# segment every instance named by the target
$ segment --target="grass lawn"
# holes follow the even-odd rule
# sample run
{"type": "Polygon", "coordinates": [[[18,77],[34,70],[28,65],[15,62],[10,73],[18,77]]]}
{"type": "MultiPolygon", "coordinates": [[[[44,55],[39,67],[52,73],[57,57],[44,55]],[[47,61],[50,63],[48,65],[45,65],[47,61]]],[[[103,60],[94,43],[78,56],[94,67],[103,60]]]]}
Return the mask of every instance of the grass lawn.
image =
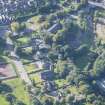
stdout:
{"type": "Polygon", "coordinates": [[[25,70],[29,73],[35,72],[39,72],[44,69],[39,68],[34,62],[33,62],[34,63],[25,64],[24,66],[25,70]]]}
{"type": "Polygon", "coordinates": [[[60,87],[64,87],[62,86],[67,85],[67,81],[64,79],[58,79],[60,80],[55,80],[55,82],[58,86],[58,88],[60,87]]]}
{"type": "Polygon", "coordinates": [[[36,31],[37,30],[38,31],[41,27],[42,26],[47,23],[47,21],[39,22],[39,20],[40,16],[34,16],[28,20],[30,21],[28,22],[26,22],[26,24],[27,28],[31,28],[31,29],[36,31]]]}
{"type": "Polygon", "coordinates": [[[4,96],[0,95],[0,103],[3,105],[10,105],[9,102],[7,102],[4,96]]]}
{"type": "Polygon", "coordinates": [[[25,71],[26,69],[28,73],[35,71],[36,71],[36,68],[34,63],[31,63],[23,66],[25,67],[25,71]]]}
{"type": "Polygon", "coordinates": [[[38,22],[39,16],[35,16],[31,18],[30,17],[30,22],[27,22],[26,25],[27,27],[33,29],[34,30],[38,30],[40,28],[40,24],[38,22]],[[37,26],[37,27],[36,28],[36,26],[37,26]]]}
{"type": "MultiPolygon", "coordinates": [[[[3,82],[5,83],[12,87],[13,89],[13,93],[16,97],[17,99],[21,101],[27,105],[30,105],[29,98],[29,96],[26,90],[24,90],[24,85],[23,85],[21,80],[18,78],[17,79],[9,80],[3,82]]],[[[9,105],[7,104],[1,104],[4,105],[9,105]]],[[[1,98],[0,97],[0,99],[1,99],[1,98]]],[[[2,98],[2,100],[3,100],[3,99],[2,98]]],[[[0,102],[1,102],[1,101],[0,100],[0,102]]],[[[4,102],[5,102],[5,101],[4,100],[4,102]]]]}
{"type": "Polygon", "coordinates": [[[40,74],[39,73],[35,73],[37,74],[34,74],[30,76],[32,80],[34,80],[36,84],[36,86],[41,87],[42,87],[43,80],[40,78],[40,74]]]}
{"type": "Polygon", "coordinates": [[[38,83],[43,81],[42,80],[39,73],[37,73],[32,75],[31,74],[31,78],[35,80],[37,84],[38,83]]]}
{"type": "Polygon", "coordinates": [[[79,95],[79,91],[77,87],[75,86],[71,86],[68,88],[68,92],[69,90],[72,94],[79,95]]]}
{"type": "Polygon", "coordinates": [[[17,39],[18,42],[22,44],[27,44],[29,41],[30,40],[29,37],[24,37],[17,39]]]}
{"type": "Polygon", "coordinates": [[[25,64],[31,63],[32,61],[28,59],[22,58],[21,59],[22,63],[25,64]]]}

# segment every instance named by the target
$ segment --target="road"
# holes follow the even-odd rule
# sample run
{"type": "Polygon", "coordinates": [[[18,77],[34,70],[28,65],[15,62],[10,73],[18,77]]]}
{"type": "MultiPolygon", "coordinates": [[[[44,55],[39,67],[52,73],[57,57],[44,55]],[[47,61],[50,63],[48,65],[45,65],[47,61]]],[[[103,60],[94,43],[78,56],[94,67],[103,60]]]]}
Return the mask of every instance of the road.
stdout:
{"type": "MultiPolygon", "coordinates": [[[[33,85],[32,81],[31,80],[28,75],[28,74],[24,68],[24,66],[19,57],[15,52],[16,52],[14,48],[11,50],[10,48],[11,61],[14,65],[17,73],[22,81],[26,83],[25,84],[29,92],[29,94],[32,100],[35,100],[36,98],[36,102],[37,100],[39,104],[40,102],[40,105],[42,105],[39,98],[36,97],[36,95],[35,91],[36,91],[34,86],[33,85]]],[[[6,41],[8,44],[13,45],[13,41],[8,37],[6,41]]]]}
{"type": "MultiPolygon", "coordinates": [[[[19,56],[15,54],[14,48],[12,49],[10,49],[10,53],[12,58],[11,60],[14,65],[15,65],[16,69],[17,72],[20,77],[27,85],[32,86],[32,83],[26,71],[25,70],[23,65],[20,59],[19,60],[19,56]]],[[[7,38],[6,42],[8,43],[6,44],[13,45],[13,43],[11,39],[9,38],[7,38]]]]}
{"type": "MultiPolygon", "coordinates": [[[[18,74],[20,77],[27,85],[32,86],[32,83],[26,71],[25,70],[23,65],[21,61],[20,60],[16,60],[12,59],[12,61],[16,67],[16,69],[18,73],[18,74]]],[[[12,53],[14,53],[13,51],[12,53]]]]}

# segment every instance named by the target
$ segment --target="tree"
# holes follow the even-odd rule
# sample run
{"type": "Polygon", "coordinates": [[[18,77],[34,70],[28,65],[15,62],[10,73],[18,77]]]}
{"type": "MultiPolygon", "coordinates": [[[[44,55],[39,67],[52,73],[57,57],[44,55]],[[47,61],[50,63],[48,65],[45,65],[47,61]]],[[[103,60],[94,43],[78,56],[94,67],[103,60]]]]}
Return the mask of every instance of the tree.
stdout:
{"type": "Polygon", "coordinates": [[[53,41],[54,42],[57,44],[63,44],[64,42],[64,36],[59,34],[56,34],[55,36],[54,34],[53,41]]]}
{"type": "Polygon", "coordinates": [[[16,98],[13,94],[9,94],[6,96],[6,100],[10,102],[10,105],[15,105],[16,103],[16,98]]]}
{"type": "Polygon", "coordinates": [[[53,105],[53,101],[49,98],[45,100],[44,105],[53,105]]]}
{"type": "Polygon", "coordinates": [[[42,105],[36,100],[32,100],[32,105],[42,105]]]}
{"type": "Polygon", "coordinates": [[[18,32],[20,28],[20,24],[18,22],[15,22],[11,23],[11,28],[12,32],[18,32]]]}
{"type": "Polygon", "coordinates": [[[67,105],[73,105],[73,101],[75,100],[75,96],[71,94],[72,95],[68,95],[66,98],[66,101],[67,105]]]}
{"type": "Polygon", "coordinates": [[[47,44],[52,45],[53,42],[52,37],[54,35],[50,35],[46,34],[46,37],[45,35],[44,39],[46,43],[47,44]]]}
{"type": "Polygon", "coordinates": [[[58,60],[57,64],[56,65],[55,72],[58,73],[59,77],[60,78],[64,78],[69,74],[70,70],[70,69],[66,61],[58,60]]]}
{"type": "Polygon", "coordinates": [[[74,54],[74,58],[77,58],[87,54],[89,50],[86,44],[81,45],[79,48],[76,49],[74,54]]]}
{"type": "Polygon", "coordinates": [[[55,62],[58,57],[56,53],[52,52],[49,52],[48,54],[48,58],[53,62],[55,62]]]}
{"type": "Polygon", "coordinates": [[[88,96],[87,94],[86,101],[91,103],[95,101],[93,100],[97,100],[95,98],[95,94],[89,94],[88,96]]]}
{"type": "Polygon", "coordinates": [[[105,72],[105,50],[96,60],[93,66],[93,72],[94,76],[99,76],[103,73],[105,72]]]}
{"type": "Polygon", "coordinates": [[[25,104],[21,101],[17,101],[17,104],[15,105],[27,105],[25,104]]]}
{"type": "Polygon", "coordinates": [[[71,57],[72,57],[72,56],[74,52],[73,48],[69,45],[67,43],[64,47],[63,45],[64,57],[64,58],[71,57]]]}
{"type": "Polygon", "coordinates": [[[1,38],[0,39],[0,53],[3,54],[5,50],[6,44],[6,40],[1,38]]]}
{"type": "Polygon", "coordinates": [[[21,23],[20,26],[20,30],[24,30],[26,28],[26,24],[25,23],[21,23]]]}

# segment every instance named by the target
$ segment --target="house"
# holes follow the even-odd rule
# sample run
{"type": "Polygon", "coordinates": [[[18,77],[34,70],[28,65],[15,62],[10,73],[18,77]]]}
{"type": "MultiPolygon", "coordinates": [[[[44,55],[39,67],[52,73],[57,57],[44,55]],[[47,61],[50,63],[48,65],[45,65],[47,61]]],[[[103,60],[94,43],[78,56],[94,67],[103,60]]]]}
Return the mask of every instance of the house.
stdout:
{"type": "Polygon", "coordinates": [[[82,1],[80,0],[74,0],[75,3],[80,3],[82,1]]]}
{"type": "Polygon", "coordinates": [[[48,52],[50,48],[50,46],[46,44],[40,44],[39,47],[39,51],[46,57],[48,52]]]}
{"type": "Polygon", "coordinates": [[[103,18],[98,18],[97,21],[99,23],[105,25],[105,19],[103,18]]]}
{"type": "Polygon", "coordinates": [[[22,14],[29,12],[29,10],[30,10],[34,7],[32,6],[36,7],[36,1],[34,0],[27,0],[29,1],[25,0],[12,0],[14,1],[8,0],[3,0],[1,1],[0,2],[0,13],[3,15],[8,14],[6,15],[10,14],[9,15],[13,14],[11,15],[15,14],[15,15],[19,13],[20,12],[22,14]]]}
{"type": "Polygon", "coordinates": [[[25,29],[20,32],[20,36],[29,35],[31,35],[33,31],[34,30],[30,29],[27,28],[25,29]]]}
{"type": "Polygon", "coordinates": [[[23,36],[30,35],[32,34],[33,30],[29,29],[25,28],[27,29],[22,30],[18,32],[13,32],[12,36],[18,38],[23,36]]]}
{"type": "Polygon", "coordinates": [[[6,26],[2,27],[4,26],[0,27],[0,38],[1,38],[5,39],[6,35],[6,33],[10,33],[9,32],[8,26],[6,26]]]}
{"type": "Polygon", "coordinates": [[[44,61],[43,68],[43,69],[48,70],[52,69],[51,68],[51,63],[48,61],[44,61]]]}
{"type": "MultiPolygon", "coordinates": [[[[42,59],[47,57],[47,53],[49,48],[46,48],[48,47],[43,44],[39,44],[41,45],[36,45],[36,55],[35,53],[34,58],[38,60],[38,59],[42,59]]],[[[35,47],[34,46],[34,48],[35,48],[35,47]]]]}
{"type": "Polygon", "coordinates": [[[88,3],[90,6],[91,7],[93,8],[97,7],[105,9],[105,1],[104,0],[102,1],[93,1],[89,0],[88,3]]]}
{"type": "Polygon", "coordinates": [[[41,72],[41,79],[46,80],[53,80],[55,76],[55,73],[53,71],[49,70],[44,70],[46,71],[41,72]]]}
{"type": "Polygon", "coordinates": [[[51,33],[55,33],[62,28],[62,25],[60,23],[56,23],[48,29],[47,32],[51,33]]]}
{"type": "Polygon", "coordinates": [[[13,20],[13,18],[6,15],[0,15],[0,25],[6,25],[10,24],[13,20]]]}
{"type": "Polygon", "coordinates": [[[35,59],[38,60],[42,59],[46,56],[44,55],[43,54],[43,53],[39,51],[38,50],[34,56],[35,59]]]}
{"type": "Polygon", "coordinates": [[[56,86],[54,82],[52,81],[48,81],[44,83],[44,87],[46,92],[52,92],[56,90],[56,86]]]}
{"type": "Polygon", "coordinates": [[[96,82],[96,86],[100,89],[100,93],[101,91],[102,93],[105,92],[105,80],[103,78],[102,80],[97,80],[96,82]]]}
{"type": "Polygon", "coordinates": [[[7,38],[6,43],[6,49],[10,52],[14,50],[14,45],[12,41],[10,40],[12,39],[7,38]]]}
{"type": "Polygon", "coordinates": [[[13,37],[15,37],[19,35],[17,32],[13,32],[12,36],[13,34],[13,37]]]}

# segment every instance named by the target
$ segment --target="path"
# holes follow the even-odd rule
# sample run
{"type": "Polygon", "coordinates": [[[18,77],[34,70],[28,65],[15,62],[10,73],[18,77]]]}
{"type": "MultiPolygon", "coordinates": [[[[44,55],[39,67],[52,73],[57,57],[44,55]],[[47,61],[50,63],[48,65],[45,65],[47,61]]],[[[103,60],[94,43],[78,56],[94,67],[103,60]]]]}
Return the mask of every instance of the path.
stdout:
{"type": "MultiPolygon", "coordinates": [[[[24,67],[18,56],[14,53],[16,52],[11,50],[11,53],[10,51],[12,59],[11,60],[14,65],[15,65],[16,69],[17,72],[21,79],[29,86],[33,85],[32,84],[31,80],[30,80],[28,75],[24,68],[24,67]]],[[[13,45],[13,43],[11,39],[10,38],[6,38],[8,39],[6,40],[9,45],[13,45]]]]}
{"type": "MultiPolygon", "coordinates": [[[[18,74],[23,81],[28,85],[31,86],[32,84],[32,83],[27,73],[24,68],[24,67],[21,61],[19,60],[12,59],[12,62],[15,64],[17,72],[18,72],[18,74]]],[[[13,51],[12,53],[14,53],[13,51]]]]}
{"type": "MultiPolygon", "coordinates": [[[[11,61],[14,65],[16,67],[16,71],[19,76],[20,77],[22,81],[26,83],[26,86],[28,90],[31,100],[31,101],[34,100],[39,101],[37,102],[41,104],[39,105],[42,105],[40,101],[39,102],[40,99],[36,97],[36,95],[35,91],[36,91],[34,86],[33,85],[32,81],[31,80],[28,75],[28,74],[24,68],[24,66],[21,61],[18,55],[16,55],[15,50],[15,49],[11,50],[10,49],[11,59],[12,57],[11,61]]],[[[13,41],[9,38],[7,38],[7,43],[10,43],[8,44],[13,45],[13,41]]]]}

